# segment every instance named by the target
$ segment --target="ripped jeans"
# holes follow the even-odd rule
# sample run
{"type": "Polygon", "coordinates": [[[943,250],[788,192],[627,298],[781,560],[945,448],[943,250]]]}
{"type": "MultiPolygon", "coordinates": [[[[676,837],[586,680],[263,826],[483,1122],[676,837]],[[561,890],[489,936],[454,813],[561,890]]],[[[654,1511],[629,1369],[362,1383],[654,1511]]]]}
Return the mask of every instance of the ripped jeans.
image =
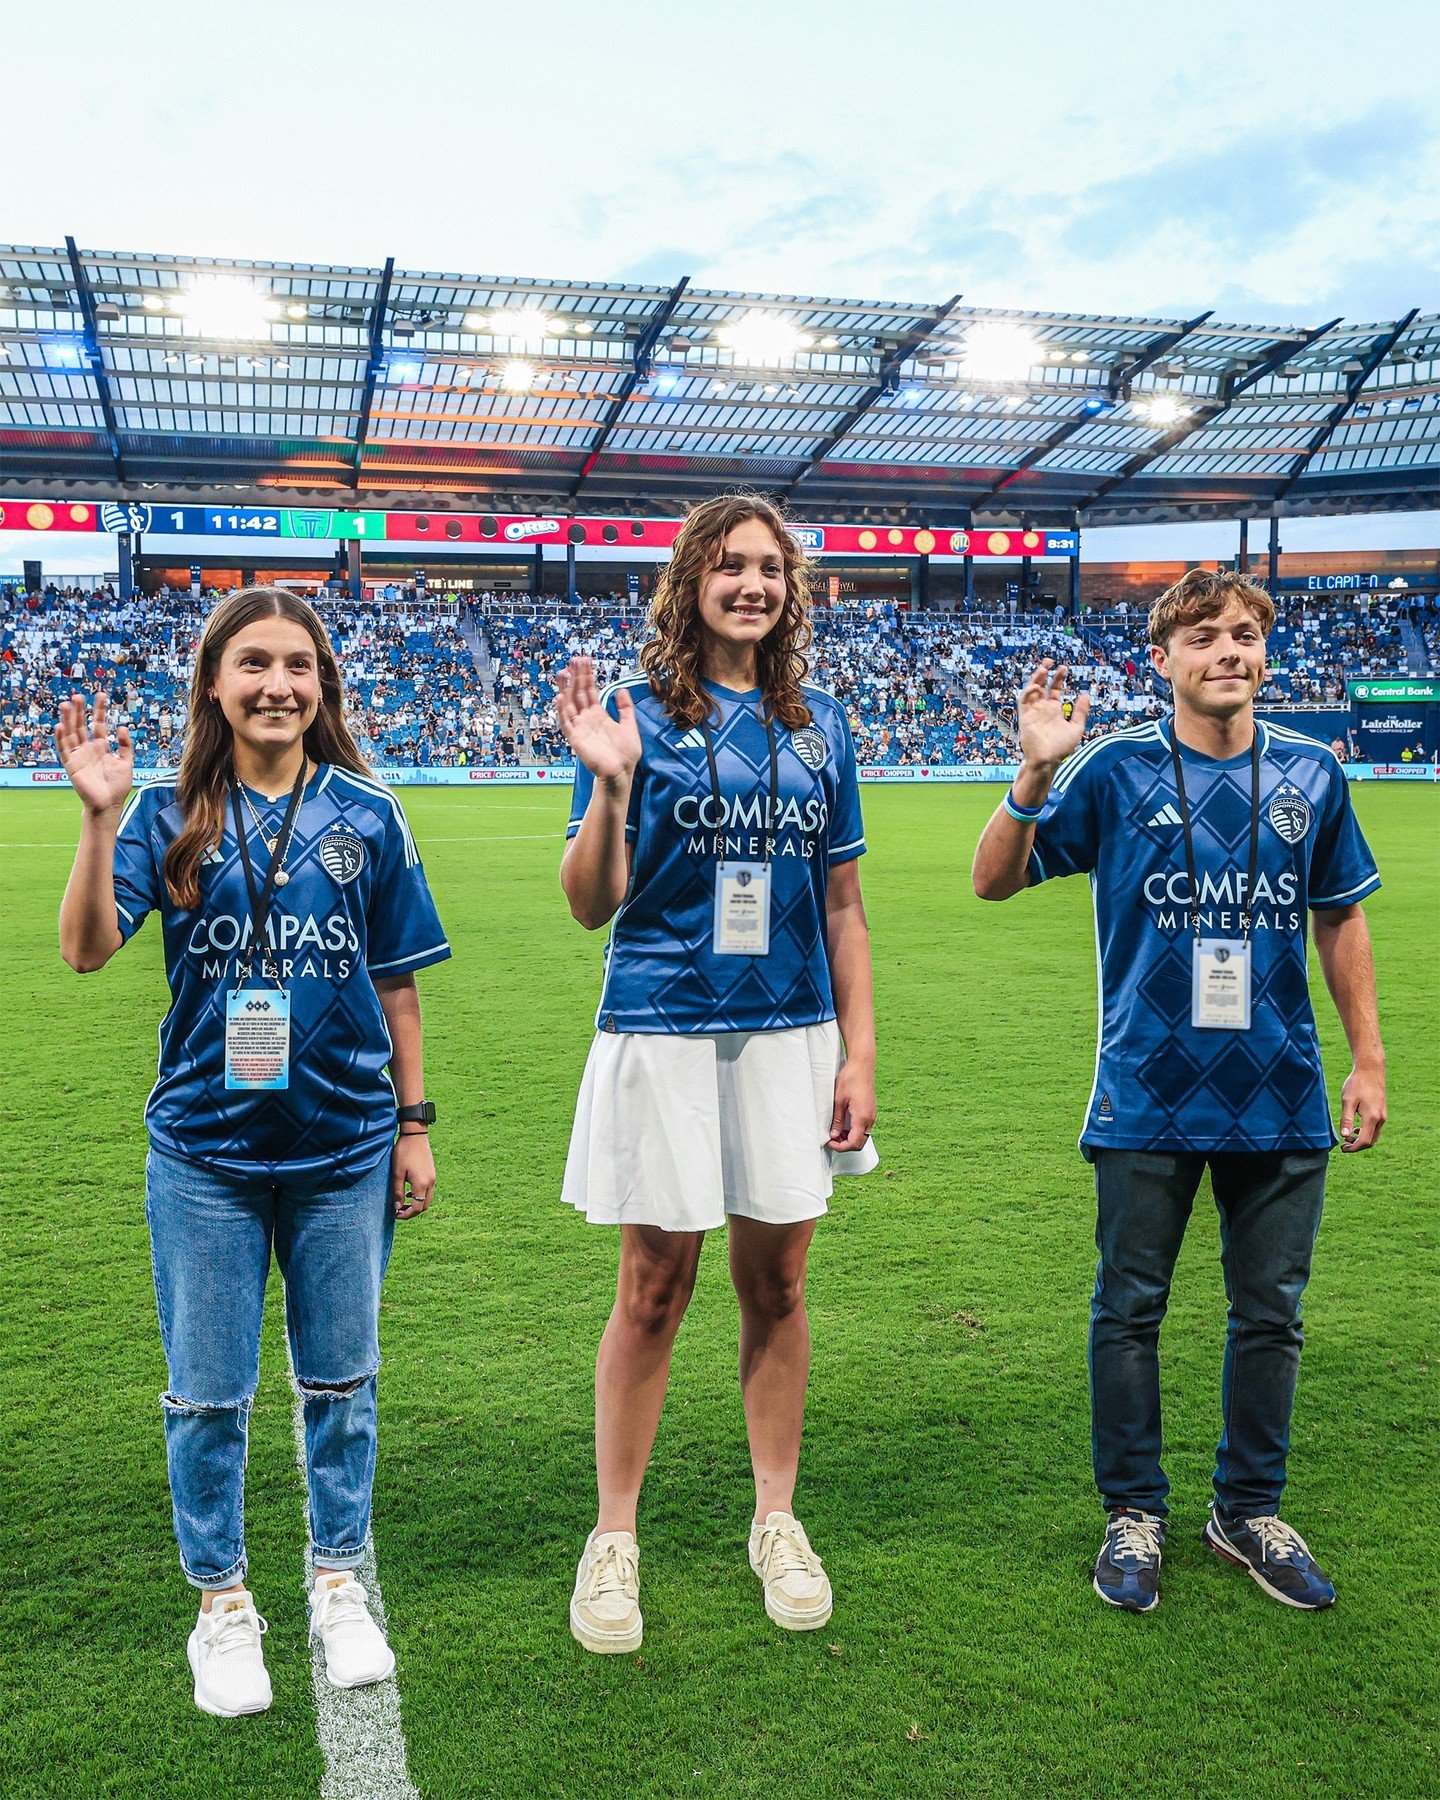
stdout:
{"type": "Polygon", "coordinates": [[[272,1245],[285,1283],[287,1334],[303,1405],[312,1555],[317,1568],[349,1568],[361,1561],[368,1531],[376,1454],[376,1388],[380,1291],[395,1229],[388,1194],[388,1156],[348,1185],[313,1192],[268,1178],[242,1180],[152,1148],[147,1159],[147,1210],[159,1321],[170,1383],[163,1404],[175,1534],[185,1577],[200,1589],[223,1588],[246,1579],[243,1509],[249,1414],[257,1388],[262,1311],[272,1245]]]}

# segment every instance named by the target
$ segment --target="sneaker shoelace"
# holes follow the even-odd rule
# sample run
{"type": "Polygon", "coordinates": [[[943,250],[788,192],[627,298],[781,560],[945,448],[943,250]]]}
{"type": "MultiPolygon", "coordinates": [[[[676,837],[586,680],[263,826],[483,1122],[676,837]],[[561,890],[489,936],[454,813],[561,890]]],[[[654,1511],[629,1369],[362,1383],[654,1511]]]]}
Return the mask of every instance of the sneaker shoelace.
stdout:
{"type": "Polygon", "coordinates": [[[585,1598],[592,1601],[618,1594],[627,1599],[634,1599],[638,1589],[638,1551],[613,1542],[604,1546],[596,1552],[590,1568],[585,1598]]]}
{"type": "Polygon", "coordinates": [[[366,1592],[359,1582],[352,1579],[324,1590],[315,1611],[314,1621],[316,1629],[347,1623],[370,1621],[366,1592]]]}
{"type": "Polygon", "coordinates": [[[798,1524],[792,1521],[762,1528],[759,1559],[767,1577],[783,1582],[788,1575],[797,1574],[817,1577],[823,1574],[823,1567],[819,1558],[809,1547],[798,1524]]]}
{"type": "MultiPolygon", "coordinates": [[[[212,1655],[221,1656],[235,1651],[258,1649],[260,1638],[269,1630],[268,1623],[252,1607],[225,1609],[219,1614],[218,1623],[212,1624],[206,1645],[212,1655]]],[[[211,1619],[217,1617],[212,1610],[211,1619]]]]}
{"type": "Polygon", "coordinates": [[[1111,1526],[1111,1560],[1117,1562],[1122,1560],[1147,1561],[1158,1559],[1161,1553],[1160,1528],[1157,1523],[1129,1515],[1123,1515],[1113,1520],[1111,1526]]]}
{"type": "Polygon", "coordinates": [[[1258,1538],[1264,1560],[1280,1563],[1297,1562],[1310,1556],[1306,1543],[1292,1527],[1278,1517],[1271,1515],[1245,1520],[1245,1526],[1258,1538]]]}

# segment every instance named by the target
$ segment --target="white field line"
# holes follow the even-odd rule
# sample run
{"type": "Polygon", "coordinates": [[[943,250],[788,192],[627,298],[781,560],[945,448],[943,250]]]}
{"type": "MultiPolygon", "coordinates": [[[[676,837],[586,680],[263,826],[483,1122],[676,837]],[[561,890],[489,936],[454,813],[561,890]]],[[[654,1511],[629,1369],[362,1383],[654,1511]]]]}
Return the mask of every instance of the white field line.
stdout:
{"type": "MultiPolygon", "coordinates": [[[[422,1800],[409,1775],[397,1677],[363,1688],[344,1690],[331,1685],[324,1672],[324,1650],[317,1639],[312,1645],[312,1681],[316,1710],[316,1730],[324,1761],[320,1800],[422,1800]]],[[[291,1358],[292,1416],[295,1450],[305,1503],[308,1543],[308,1511],[303,1405],[291,1358]]],[[[355,1572],[366,1589],[370,1610],[382,1630],[386,1630],[386,1618],[371,1539],[364,1560],[355,1572]]],[[[307,1594],[315,1576],[308,1549],[306,1553],[307,1594]]]]}

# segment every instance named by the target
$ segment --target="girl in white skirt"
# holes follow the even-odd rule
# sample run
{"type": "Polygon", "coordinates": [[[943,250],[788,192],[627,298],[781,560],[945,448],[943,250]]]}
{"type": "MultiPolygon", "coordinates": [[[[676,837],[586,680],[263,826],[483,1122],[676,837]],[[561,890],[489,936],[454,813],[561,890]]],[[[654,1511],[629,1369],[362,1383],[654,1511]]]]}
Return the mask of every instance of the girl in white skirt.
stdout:
{"type": "Polygon", "coordinates": [[[627,1652],[641,1644],[636,1506],[664,1400],[673,1343],[692,1290],[705,1231],[725,1224],[741,1320],[741,1381],[757,1498],[748,1551],[771,1620],[787,1629],[816,1629],[831,1616],[831,1585],[793,1510],[810,1350],[803,1292],[807,1249],[837,1174],[874,1168],[875,1048],[869,941],[856,864],[864,849],[854,752],[843,707],[802,680],[811,636],[805,558],[772,504],[749,496],[720,496],[690,513],[655,597],[640,673],[599,692],[589,659],[573,658],[556,697],[559,722],[577,757],[575,794],[561,879],[574,916],[592,931],[612,922],[604,983],[566,1166],[563,1198],[593,1222],[621,1227],[617,1298],[599,1346],[596,1375],[598,1518],[580,1563],[570,1614],[572,1633],[590,1651],[627,1652]]]}

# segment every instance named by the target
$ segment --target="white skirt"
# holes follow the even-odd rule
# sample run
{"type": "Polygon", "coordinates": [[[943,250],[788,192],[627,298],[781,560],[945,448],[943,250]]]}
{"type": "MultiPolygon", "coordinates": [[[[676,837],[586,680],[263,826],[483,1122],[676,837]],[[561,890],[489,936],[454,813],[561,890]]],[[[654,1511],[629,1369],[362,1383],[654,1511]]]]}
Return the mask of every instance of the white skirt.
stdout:
{"type": "Polygon", "coordinates": [[[825,1214],[836,1174],[868,1174],[880,1161],[871,1141],[856,1153],[827,1150],[836,1078],[843,1061],[838,1025],[833,1021],[791,1029],[702,1035],[597,1033],[591,1046],[579,1095],[561,1197],[593,1223],[650,1225],[673,1231],[702,1231],[719,1227],[729,1213],[785,1225],[825,1214]]]}

